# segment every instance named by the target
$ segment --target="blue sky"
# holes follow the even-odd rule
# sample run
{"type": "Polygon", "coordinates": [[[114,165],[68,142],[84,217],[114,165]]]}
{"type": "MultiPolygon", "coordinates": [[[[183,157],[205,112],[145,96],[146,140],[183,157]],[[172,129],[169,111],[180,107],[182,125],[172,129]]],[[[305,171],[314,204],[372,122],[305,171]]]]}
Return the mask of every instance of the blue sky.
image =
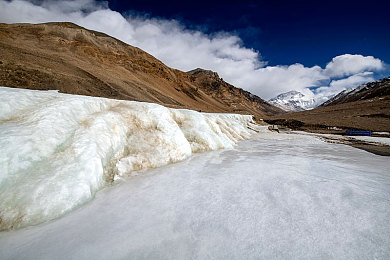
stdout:
{"type": "Polygon", "coordinates": [[[345,89],[389,75],[390,53],[388,49],[390,41],[388,14],[390,4],[386,1],[288,1],[284,0],[272,1],[158,1],[138,0],[126,1],[74,0],[70,1],[58,0],[0,0],[0,22],[12,23],[21,22],[29,22],[34,23],[60,21],[70,21],[90,29],[104,32],[129,44],[140,48],[155,56],[169,66],[186,71],[199,67],[216,71],[227,81],[238,87],[248,90],[262,98],[269,99],[281,93],[291,90],[297,90],[320,101],[345,89]]]}
{"type": "Polygon", "coordinates": [[[237,33],[243,41],[245,46],[259,50],[264,58],[271,65],[301,63],[307,66],[319,65],[324,66],[333,57],[347,53],[369,55],[380,58],[388,64],[390,60],[390,23],[389,19],[390,1],[333,0],[323,1],[304,0],[252,1],[159,1],[137,0],[130,1],[110,0],[108,5],[111,9],[123,12],[130,10],[153,17],[159,17],[178,20],[190,28],[200,29],[208,33],[223,31],[237,33]]]}

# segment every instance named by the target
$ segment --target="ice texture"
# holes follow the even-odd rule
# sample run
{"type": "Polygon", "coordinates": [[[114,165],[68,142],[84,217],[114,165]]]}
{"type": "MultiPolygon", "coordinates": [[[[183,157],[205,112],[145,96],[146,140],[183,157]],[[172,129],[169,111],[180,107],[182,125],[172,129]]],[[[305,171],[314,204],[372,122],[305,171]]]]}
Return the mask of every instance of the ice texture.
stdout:
{"type": "Polygon", "coordinates": [[[390,138],[386,137],[381,137],[363,136],[352,136],[351,135],[352,139],[356,139],[361,141],[365,141],[371,143],[376,143],[384,145],[386,145],[390,146],[390,138]]]}
{"type": "Polygon", "coordinates": [[[250,137],[253,132],[248,126],[253,125],[252,116],[246,115],[200,113],[196,111],[172,109],[156,104],[63,94],[53,91],[37,91],[0,87],[0,230],[22,227],[27,225],[36,224],[58,217],[90,200],[98,190],[120,177],[142,169],[157,167],[182,160],[194,153],[232,147],[239,141],[250,137]]]}
{"type": "MultiPolygon", "coordinates": [[[[311,133],[300,131],[295,131],[293,132],[302,135],[309,135],[321,137],[325,137],[342,141],[345,140],[357,140],[372,144],[390,146],[390,138],[386,137],[365,136],[349,136],[339,135],[329,134],[311,133]]],[[[378,132],[381,133],[388,133],[386,132],[378,132]]]]}
{"type": "Polygon", "coordinates": [[[243,141],[233,148],[194,155],[184,161],[149,170],[138,176],[121,179],[114,185],[99,191],[95,199],[81,208],[57,220],[34,227],[0,233],[0,259],[230,259],[390,259],[390,186],[389,157],[379,156],[346,145],[326,143],[314,136],[294,134],[272,133],[258,133],[249,140],[243,141]]]}

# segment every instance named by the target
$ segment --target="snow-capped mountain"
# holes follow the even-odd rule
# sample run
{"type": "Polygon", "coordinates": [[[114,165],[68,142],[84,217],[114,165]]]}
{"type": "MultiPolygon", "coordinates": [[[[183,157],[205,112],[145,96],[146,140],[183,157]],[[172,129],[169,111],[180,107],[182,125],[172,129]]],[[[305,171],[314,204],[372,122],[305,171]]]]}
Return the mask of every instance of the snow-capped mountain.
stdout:
{"type": "Polygon", "coordinates": [[[357,87],[353,87],[342,91],[322,104],[321,106],[325,106],[332,105],[349,102],[368,99],[377,97],[378,98],[387,95],[389,95],[390,91],[390,76],[376,81],[363,84],[357,87]]]}
{"type": "Polygon", "coordinates": [[[286,111],[293,112],[306,110],[311,109],[315,107],[317,102],[314,99],[307,96],[297,91],[288,91],[290,92],[283,93],[274,98],[270,99],[268,102],[286,111]]]}

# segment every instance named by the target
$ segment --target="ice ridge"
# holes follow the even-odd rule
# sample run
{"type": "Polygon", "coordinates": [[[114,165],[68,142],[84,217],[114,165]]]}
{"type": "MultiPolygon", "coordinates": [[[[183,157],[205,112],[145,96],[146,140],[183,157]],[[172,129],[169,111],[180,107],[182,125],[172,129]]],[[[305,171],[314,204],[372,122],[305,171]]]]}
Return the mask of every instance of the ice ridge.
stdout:
{"type": "Polygon", "coordinates": [[[253,132],[254,124],[250,115],[223,114],[202,113],[183,109],[171,109],[157,104],[64,94],[53,91],[40,91],[0,87],[0,231],[41,223],[58,217],[91,200],[97,191],[115,180],[138,170],[161,166],[183,160],[194,153],[233,147],[238,141],[249,138],[253,132]]]}

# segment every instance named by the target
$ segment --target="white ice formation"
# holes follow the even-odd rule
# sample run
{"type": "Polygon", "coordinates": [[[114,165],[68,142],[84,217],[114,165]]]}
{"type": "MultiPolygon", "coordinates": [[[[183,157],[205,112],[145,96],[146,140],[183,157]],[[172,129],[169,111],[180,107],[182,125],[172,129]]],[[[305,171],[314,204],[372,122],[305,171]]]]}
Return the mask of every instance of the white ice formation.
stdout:
{"type": "Polygon", "coordinates": [[[141,169],[156,167],[183,160],[193,153],[233,147],[238,141],[249,138],[253,132],[250,128],[254,127],[252,117],[248,115],[200,113],[195,111],[180,109],[172,109],[156,104],[63,94],[53,91],[37,91],[0,87],[0,231],[39,223],[58,217],[90,200],[98,190],[110,183],[116,178],[141,169]]]}

